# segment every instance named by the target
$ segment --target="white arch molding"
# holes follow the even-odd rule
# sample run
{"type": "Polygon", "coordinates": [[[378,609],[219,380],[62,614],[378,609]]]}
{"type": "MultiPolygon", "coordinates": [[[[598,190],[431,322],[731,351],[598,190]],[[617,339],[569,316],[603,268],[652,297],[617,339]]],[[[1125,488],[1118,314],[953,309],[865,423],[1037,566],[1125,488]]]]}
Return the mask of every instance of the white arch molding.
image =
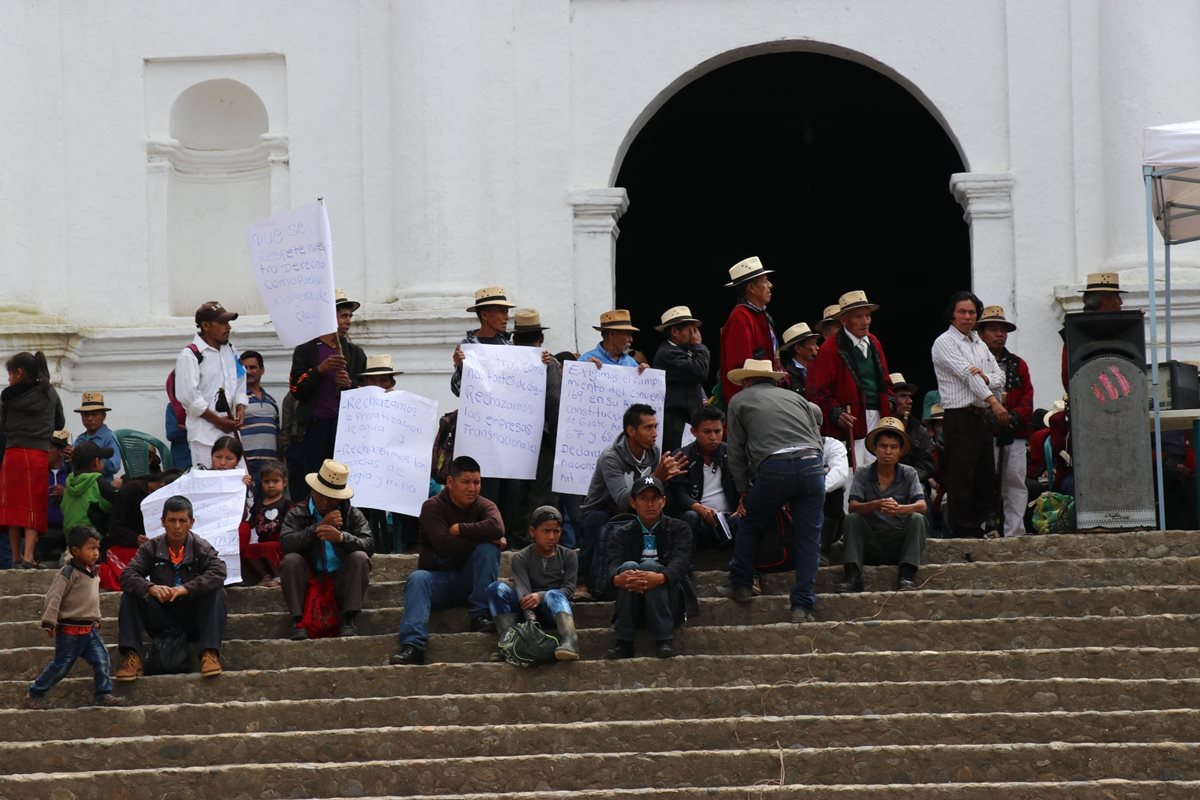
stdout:
{"type": "MultiPolygon", "coordinates": [[[[768,42],[727,51],[698,64],[665,87],[637,116],[615,154],[608,187],[572,190],[566,198],[574,213],[573,244],[577,337],[580,344],[591,340],[591,321],[611,307],[615,296],[615,248],[619,218],[636,198],[629,198],[625,189],[614,185],[627,151],[647,123],[682,87],[719,68],[750,57],[781,52],[807,52],[824,54],[866,66],[900,85],[921,104],[936,121],[957,150],[963,164],[969,169],[970,160],[966,149],[932,100],[912,81],[893,68],[861,52],[829,43],[800,39],[768,42]]],[[[969,171],[952,175],[948,188],[962,206],[970,232],[972,284],[975,292],[1005,306],[1014,322],[1019,313],[1015,301],[1016,270],[1013,231],[1012,191],[1015,179],[1012,173],[977,173],[969,171]]]]}

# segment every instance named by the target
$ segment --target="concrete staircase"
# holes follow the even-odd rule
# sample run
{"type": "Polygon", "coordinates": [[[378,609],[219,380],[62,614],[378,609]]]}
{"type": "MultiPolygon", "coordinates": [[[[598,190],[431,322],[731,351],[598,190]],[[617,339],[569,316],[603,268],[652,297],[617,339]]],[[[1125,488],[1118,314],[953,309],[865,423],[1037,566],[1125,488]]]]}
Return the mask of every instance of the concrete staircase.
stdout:
{"type": "MultiPolygon", "coordinates": [[[[23,800],[93,798],[481,797],[615,799],[871,798],[1038,799],[1198,798],[1200,789],[1200,533],[1174,532],[1036,537],[995,541],[931,540],[920,592],[893,594],[894,568],[868,568],[866,594],[832,595],[840,569],[822,569],[818,622],[797,627],[788,621],[788,575],[767,576],[764,596],[743,608],[718,597],[718,559],[706,556],[697,575],[704,613],[679,631],[677,659],[597,660],[609,643],[610,604],[583,604],[577,609],[584,660],[529,670],[485,662],[495,635],[468,633],[465,610],[438,613],[425,667],[389,667],[410,556],[377,556],[360,638],[293,643],[281,639],[289,626],[277,589],[231,588],[224,675],[208,681],[194,675],[145,678],[116,690],[137,705],[124,709],[75,708],[90,702],[90,672],[85,664],[51,693],[52,711],[15,711],[29,683],[53,652],[34,621],[52,572],[0,573],[0,675],[0,787],[0,798],[23,800]]],[[[106,640],[115,642],[117,596],[104,596],[106,640]]]]}

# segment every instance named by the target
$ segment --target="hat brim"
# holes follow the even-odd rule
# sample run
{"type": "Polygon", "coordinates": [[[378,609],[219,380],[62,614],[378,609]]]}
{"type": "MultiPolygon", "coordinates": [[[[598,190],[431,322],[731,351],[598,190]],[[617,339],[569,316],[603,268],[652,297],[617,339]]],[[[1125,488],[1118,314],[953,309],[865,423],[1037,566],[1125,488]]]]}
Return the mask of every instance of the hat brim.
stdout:
{"type": "Polygon", "coordinates": [[[608,326],[592,326],[594,330],[601,332],[608,331],[640,332],[640,329],[630,325],[612,325],[608,326]]]}
{"type": "Polygon", "coordinates": [[[359,378],[372,377],[376,377],[395,376],[404,374],[404,371],[392,370],[386,370],[382,371],[365,371],[359,374],[359,378]]]}
{"type": "Polygon", "coordinates": [[[976,321],[976,329],[986,324],[998,324],[1003,325],[1008,332],[1013,332],[1017,330],[1017,326],[1013,323],[1005,319],[997,318],[984,318],[976,321]]]}
{"type": "Polygon", "coordinates": [[[349,300],[342,300],[335,303],[335,308],[339,309],[343,307],[349,306],[352,313],[358,310],[361,306],[360,302],[349,300]]]}
{"type": "Polygon", "coordinates": [[[814,338],[824,339],[823,335],[818,332],[814,331],[807,334],[797,337],[786,342],[779,346],[777,352],[780,353],[808,340],[814,338]]]}
{"type": "Polygon", "coordinates": [[[767,371],[740,368],[729,371],[727,375],[728,380],[732,383],[739,386],[747,379],[752,378],[768,378],[774,381],[777,381],[787,376],[783,372],[767,371]]]}
{"type": "Polygon", "coordinates": [[[870,311],[878,310],[881,306],[879,304],[869,303],[853,303],[839,310],[838,315],[839,319],[843,315],[852,311],[863,309],[870,311]]]}
{"type": "Polygon", "coordinates": [[[466,312],[475,312],[481,308],[494,307],[515,308],[516,304],[506,301],[495,300],[482,303],[474,304],[466,308],[466,312]]]}
{"type": "Polygon", "coordinates": [[[897,383],[892,385],[893,391],[908,391],[915,394],[918,390],[918,385],[914,383],[905,381],[906,382],[897,383]]]}
{"type": "Polygon", "coordinates": [[[690,317],[682,317],[673,319],[659,325],[655,326],[655,330],[661,333],[674,326],[694,323],[699,327],[703,324],[700,320],[690,317]]]}
{"type": "Polygon", "coordinates": [[[665,493],[656,486],[650,485],[645,485],[631,492],[630,497],[636,497],[648,491],[653,491],[658,492],[661,496],[665,497],[665,493]]]}
{"type": "Polygon", "coordinates": [[[1085,287],[1080,293],[1096,292],[1105,293],[1128,293],[1127,290],[1122,289],[1117,286],[1106,286],[1092,287],[1085,287]]]}
{"type": "Polygon", "coordinates": [[[775,270],[769,269],[763,269],[744,276],[736,280],[724,284],[725,288],[733,288],[748,282],[764,275],[775,273],[775,270]]]}
{"type": "Polygon", "coordinates": [[[305,476],[305,480],[308,486],[315,492],[329,498],[343,500],[347,500],[352,498],[354,494],[353,489],[348,485],[342,489],[334,489],[323,483],[319,479],[319,473],[310,473],[305,476]]]}
{"type": "Polygon", "coordinates": [[[902,458],[910,452],[911,448],[911,440],[907,433],[895,428],[888,427],[886,428],[878,428],[869,432],[865,438],[864,443],[867,451],[873,455],[875,454],[875,446],[878,436],[882,434],[893,434],[901,437],[902,443],[900,457],[902,458]]]}
{"type": "Polygon", "coordinates": [[[112,409],[106,406],[102,406],[98,407],[94,406],[82,406],[75,409],[76,413],[99,411],[108,412],[112,410],[112,409]]]}
{"type": "Polygon", "coordinates": [[[513,333],[529,333],[545,331],[551,329],[547,326],[537,325],[531,326],[514,326],[513,333]]]}

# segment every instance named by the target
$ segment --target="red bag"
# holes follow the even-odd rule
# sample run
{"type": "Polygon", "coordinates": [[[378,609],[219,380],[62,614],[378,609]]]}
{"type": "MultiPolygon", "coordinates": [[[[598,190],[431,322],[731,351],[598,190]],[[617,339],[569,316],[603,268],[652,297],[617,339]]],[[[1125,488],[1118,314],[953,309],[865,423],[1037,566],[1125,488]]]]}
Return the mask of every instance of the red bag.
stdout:
{"type": "Polygon", "coordinates": [[[105,561],[98,566],[98,574],[101,590],[121,592],[120,579],[121,574],[137,552],[137,548],[115,546],[107,549],[105,561]]]}
{"type": "Polygon", "coordinates": [[[310,639],[337,637],[340,631],[340,616],[335,594],[335,579],[327,575],[320,576],[310,575],[305,601],[304,611],[299,626],[307,631],[310,639]]]}

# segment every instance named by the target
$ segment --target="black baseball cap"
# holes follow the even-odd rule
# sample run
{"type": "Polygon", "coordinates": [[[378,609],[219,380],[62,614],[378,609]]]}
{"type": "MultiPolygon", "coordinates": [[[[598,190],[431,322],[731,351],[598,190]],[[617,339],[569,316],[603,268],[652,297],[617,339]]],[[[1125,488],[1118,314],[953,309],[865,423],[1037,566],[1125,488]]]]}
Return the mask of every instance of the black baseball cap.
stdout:
{"type": "Polygon", "coordinates": [[[207,301],[198,308],[195,314],[195,322],[198,327],[203,322],[227,322],[238,319],[237,313],[227,311],[218,301],[207,301]]]}
{"type": "Polygon", "coordinates": [[[114,455],[113,448],[102,447],[90,440],[86,440],[75,446],[72,456],[72,468],[77,471],[90,467],[96,458],[102,458],[106,459],[114,455]]]}
{"type": "Polygon", "coordinates": [[[635,497],[644,491],[651,489],[657,490],[661,495],[665,496],[665,489],[663,484],[658,478],[651,476],[646,476],[636,479],[631,489],[631,496],[635,497]]]}

